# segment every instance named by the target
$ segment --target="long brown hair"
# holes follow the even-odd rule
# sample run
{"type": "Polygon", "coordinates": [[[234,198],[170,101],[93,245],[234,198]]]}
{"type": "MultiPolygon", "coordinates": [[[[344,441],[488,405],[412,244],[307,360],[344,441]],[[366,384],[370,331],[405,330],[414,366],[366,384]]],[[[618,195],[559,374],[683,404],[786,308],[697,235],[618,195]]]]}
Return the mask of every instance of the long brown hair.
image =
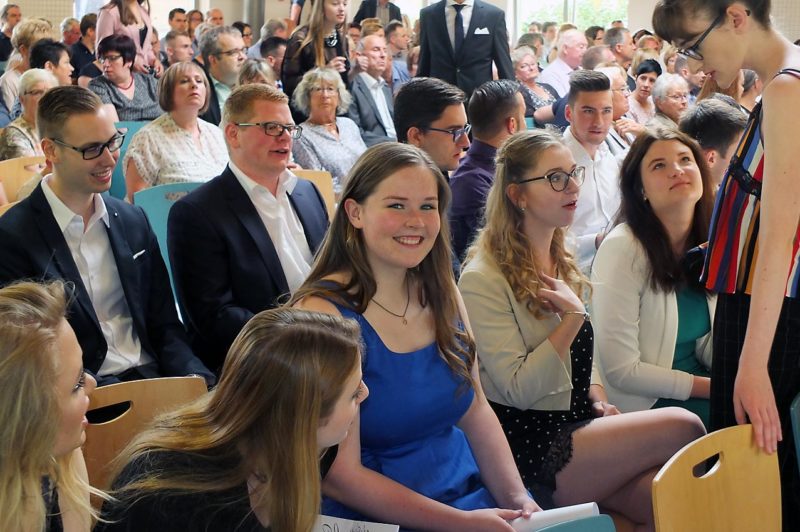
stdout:
{"type": "Polygon", "coordinates": [[[428,172],[436,180],[441,228],[430,252],[417,267],[407,273],[419,283],[418,301],[424,306],[430,306],[434,322],[436,342],[442,357],[453,372],[471,384],[471,369],[475,360],[476,350],[474,341],[460,325],[457,290],[452,273],[450,238],[446,215],[450,199],[450,189],[440,171],[426,153],[411,145],[395,143],[382,143],[367,150],[358,160],[349,174],[336,213],[310,273],[303,285],[294,293],[289,305],[308,297],[315,296],[333,301],[363,314],[376,292],[376,282],[367,258],[367,249],[361,232],[353,226],[341,205],[350,198],[361,205],[372,195],[381,182],[404,168],[417,167],[423,172],[428,172]],[[344,274],[347,281],[339,286],[326,280],[333,274],[344,274]]]}
{"type": "Polygon", "coordinates": [[[671,245],[667,232],[660,220],[644,197],[641,171],[642,161],[653,144],[658,141],[678,141],[690,149],[700,172],[703,189],[702,196],[695,206],[692,224],[684,252],[707,241],[714,201],[715,191],[704,155],[700,147],[692,138],[676,129],[669,127],[647,128],[634,142],[622,165],[620,174],[621,204],[617,223],[626,222],[634,236],[640,243],[648,259],[650,270],[650,283],[652,288],[670,292],[690,281],[682,263],[683,254],[676,255],[671,245]]]}
{"type": "MultiPolygon", "coordinates": [[[[159,453],[172,451],[190,455],[203,465],[190,471],[166,467],[140,475],[114,492],[123,508],[144,497],[157,497],[166,491],[189,494],[221,492],[241,487],[253,473],[265,479],[266,489],[259,491],[255,506],[266,511],[273,531],[280,532],[309,532],[319,511],[320,496],[318,430],[342,393],[346,382],[360,364],[360,329],[354,320],[291,308],[266,310],[255,316],[245,325],[228,352],[220,381],[213,391],[192,403],[157,419],[154,426],[137,437],[120,456],[118,469],[132,460],[145,461],[159,453]]],[[[219,507],[236,501],[218,500],[219,507]]]]}
{"type": "MultiPolygon", "coordinates": [[[[468,263],[480,249],[485,256],[493,259],[511,288],[517,301],[525,304],[527,309],[538,318],[542,318],[544,302],[537,296],[541,288],[547,288],[541,277],[542,267],[537,261],[523,228],[524,214],[507,195],[508,187],[517,183],[529,175],[543,153],[550,149],[564,146],[560,139],[545,131],[533,130],[515,133],[503,143],[497,152],[495,180],[488,195],[485,213],[485,224],[467,255],[468,263]]],[[[589,293],[588,281],[577,266],[565,244],[566,228],[555,228],[550,248],[550,254],[561,277],[579,297],[589,293]]]]}
{"type": "MultiPolygon", "coordinates": [[[[312,45],[315,55],[315,67],[324,68],[327,64],[324,53],[325,47],[324,41],[327,36],[324,32],[325,20],[325,15],[324,8],[325,0],[314,0],[312,3],[312,11],[307,26],[301,26],[294,31],[298,31],[302,28],[307,28],[307,34],[301,43],[295,55],[296,58],[307,46],[312,45]]],[[[347,20],[345,16],[344,23],[335,25],[335,30],[338,35],[338,39],[343,40],[342,44],[346,55],[348,46],[347,45],[346,34],[347,20]]]]}

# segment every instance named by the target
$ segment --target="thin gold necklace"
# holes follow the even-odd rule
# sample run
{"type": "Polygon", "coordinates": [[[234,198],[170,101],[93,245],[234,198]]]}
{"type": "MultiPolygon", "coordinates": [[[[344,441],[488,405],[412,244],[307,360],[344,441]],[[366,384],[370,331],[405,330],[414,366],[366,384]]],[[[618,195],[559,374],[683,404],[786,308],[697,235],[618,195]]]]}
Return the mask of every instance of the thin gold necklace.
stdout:
{"type": "Polygon", "coordinates": [[[402,319],[402,324],[406,326],[408,322],[406,318],[407,313],[410,303],[410,284],[407,280],[407,301],[404,310],[402,314],[398,314],[393,312],[381,304],[376,300],[372,297],[372,301],[380,308],[389,314],[395,317],[402,319]]]}

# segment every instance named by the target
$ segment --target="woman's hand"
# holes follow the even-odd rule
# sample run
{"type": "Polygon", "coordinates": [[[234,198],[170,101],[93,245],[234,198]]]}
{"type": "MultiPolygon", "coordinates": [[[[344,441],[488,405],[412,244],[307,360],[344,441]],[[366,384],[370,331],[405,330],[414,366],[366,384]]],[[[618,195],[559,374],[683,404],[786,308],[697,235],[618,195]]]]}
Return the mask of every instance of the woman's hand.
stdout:
{"type": "Polygon", "coordinates": [[[580,299],[564,281],[542,274],[540,275],[548,288],[541,288],[537,295],[549,305],[551,311],[560,314],[565,311],[578,312],[585,312],[585,307],[580,299]]]}
{"type": "Polygon", "coordinates": [[[521,509],[521,513],[520,517],[527,519],[535,512],[543,511],[534,500],[526,493],[523,493],[512,498],[511,505],[512,507],[521,509]]]}
{"type": "Polygon", "coordinates": [[[342,56],[337,56],[329,61],[326,66],[334,69],[341,73],[346,71],[346,58],[342,56]]]}
{"type": "Polygon", "coordinates": [[[164,68],[162,63],[157,59],[153,62],[152,68],[156,78],[160,78],[164,71],[164,68]]]}
{"type": "Polygon", "coordinates": [[[597,401],[591,404],[592,413],[593,417],[597,418],[620,414],[621,413],[616,406],[605,401],[597,401]]]}
{"type": "Polygon", "coordinates": [[[733,396],[733,403],[736,420],[738,424],[747,423],[748,417],[753,426],[757,446],[768,453],[776,452],[777,448],[777,442],[782,440],[782,430],[771,383],[766,366],[759,366],[740,363],[735,380],[733,396]]]}
{"type": "Polygon", "coordinates": [[[465,512],[465,519],[457,527],[458,531],[469,532],[467,531],[484,532],[498,531],[507,532],[513,532],[514,530],[508,522],[522,516],[522,510],[513,510],[494,508],[490,509],[473,510],[465,512]]]}
{"type": "Polygon", "coordinates": [[[623,136],[629,133],[635,135],[633,136],[638,136],[645,131],[645,125],[640,124],[633,120],[625,118],[620,118],[614,122],[614,126],[616,130],[619,134],[623,136]]]}

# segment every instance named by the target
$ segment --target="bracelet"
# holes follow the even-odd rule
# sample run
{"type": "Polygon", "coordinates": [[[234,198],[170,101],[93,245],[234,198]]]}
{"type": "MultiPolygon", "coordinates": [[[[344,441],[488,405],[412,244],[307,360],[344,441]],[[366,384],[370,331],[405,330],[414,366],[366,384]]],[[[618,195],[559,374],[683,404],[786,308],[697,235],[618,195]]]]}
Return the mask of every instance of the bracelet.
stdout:
{"type": "Polygon", "coordinates": [[[562,314],[563,316],[572,315],[578,315],[583,316],[584,321],[590,321],[590,315],[588,312],[584,311],[563,311],[562,314]]]}

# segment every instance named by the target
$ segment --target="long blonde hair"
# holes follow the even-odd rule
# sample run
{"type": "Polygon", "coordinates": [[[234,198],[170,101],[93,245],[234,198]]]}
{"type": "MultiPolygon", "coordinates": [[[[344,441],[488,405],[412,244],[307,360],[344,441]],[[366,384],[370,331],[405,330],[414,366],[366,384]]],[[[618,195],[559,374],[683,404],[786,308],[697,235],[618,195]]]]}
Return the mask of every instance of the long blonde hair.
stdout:
{"type": "Polygon", "coordinates": [[[53,451],[58,432],[60,412],[55,385],[59,361],[58,341],[59,331],[66,314],[67,302],[65,286],[60,282],[45,284],[22,282],[0,289],[0,530],[17,531],[40,531],[44,529],[47,511],[42,493],[42,476],[49,476],[58,490],[60,499],[84,514],[86,521],[97,516],[85,494],[92,493],[105,499],[104,494],[90,487],[77,471],[71,453],[61,457],[53,457],[53,451]]]}
{"type": "MultiPolygon", "coordinates": [[[[478,250],[495,261],[512,290],[517,301],[523,303],[538,319],[543,316],[543,303],[537,295],[540,289],[548,287],[541,279],[541,268],[532,252],[531,245],[523,230],[524,215],[507,195],[508,187],[524,179],[537,164],[538,160],[546,150],[564,145],[560,140],[547,131],[524,131],[513,135],[502,144],[496,156],[496,177],[488,195],[485,213],[485,224],[467,255],[467,262],[473,258],[478,250]]],[[[588,293],[589,286],[588,281],[580,271],[565,245],[566,228],[556,228],[551,242],[550,253],[561,277],[578,296],[588,293]]]]}
{"type": "MultiPolygon", "coordinates": [[[[312,9],[307,26],[302,26],[294,30],[297,31],[304,27],[307,27],[308,31],[299,48],[296,55],[300,54],[304,48],[310,45],[314,46],[315,60],[315,66],[321,68],[325,67],[327,63],[325,59],[324,51],[325,47],[324,41],[327,36],[324,32],[325,20],[325,13],[324,8],[325,0],[315,0],[312,5],[312,9]]],[[[338,34],[338,38],[343,41],[343,46],[346,56],[348,48],[346,38],[347,19],[345,18],[344,23],[335,25],[335,30],[338,34]]]]}
{"type": "MultiPolygon", "coordinates": [[[[316,434],[323,421],[329,416],[347,381],[360,364],[360,330],[354,320],[291,308],[266,310],[255,316],[245,325],[228,352],[220,381],[213,391],[192,403],[158,418],[152,427],[136,438],[119,457],[117,470],[133,460],[146,462],[164,452],[186,453],[203,464],[191,471],[163,469],[145,473],[113,492],[124,508],[145,497],[156,497],[168,491],[186,494],[222,492],[244,485],[251,473],[265,479],[266,489],[259,490],[254,506],[267,512],[272,530],[279,532],[306,532],[311,530],[320,505],[320,453],[316,434]]],[[[228,499],[217,501],[220,506],[234,502],[228,499]]]]}

